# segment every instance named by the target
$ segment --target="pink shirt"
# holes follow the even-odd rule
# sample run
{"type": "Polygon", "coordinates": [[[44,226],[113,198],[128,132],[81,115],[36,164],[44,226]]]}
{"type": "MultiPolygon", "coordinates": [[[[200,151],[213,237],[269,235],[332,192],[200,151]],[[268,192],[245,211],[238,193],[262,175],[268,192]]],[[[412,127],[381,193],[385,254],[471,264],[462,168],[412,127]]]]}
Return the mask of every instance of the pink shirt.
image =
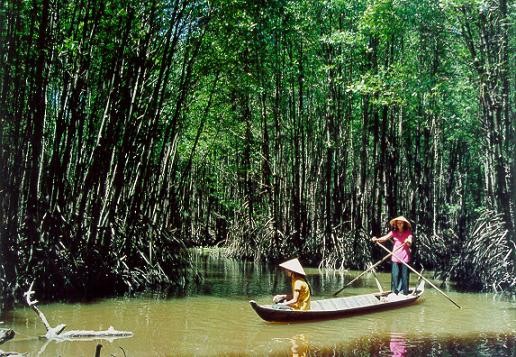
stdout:
{"type": "Polygon", "coordinates": [[[412,232],[410,230],[406,230],[402,232],[396,231],[392,231],[392,238],[394,241],[393,251],[395,251],[391,258],[392,262],[400,263],[402,261],[406,263],[410,262],[411,256],[410,248],[407,244],[399,250],[397,250],[408,238],[408,237],[412,236],[412,232]]]}

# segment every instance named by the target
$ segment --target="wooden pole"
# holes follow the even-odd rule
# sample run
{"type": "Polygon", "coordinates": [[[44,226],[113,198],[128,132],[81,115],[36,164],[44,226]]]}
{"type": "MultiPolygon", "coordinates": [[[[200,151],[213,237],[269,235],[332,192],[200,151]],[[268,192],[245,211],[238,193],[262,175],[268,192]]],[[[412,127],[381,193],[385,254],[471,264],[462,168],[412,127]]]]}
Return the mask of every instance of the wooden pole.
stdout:
{"type": "Polygon", "coordinates": [[[356,277],[332,295],[336,296],[337,295],[347,287],[353,283],[357,280],[362,276],[370,271],[383,262],[390,257],[397,251],[403,247],[403,245],[399,247],[393,252],[389,252],[389,254],[384,257],[373,265],[371,266],[356,277]]]}
{"type": "Polygon", "coordinates": [[[375,269],[372,269],[371,271],[373,274],[373,278],[374,276],[375,281],[380,292],[381,293],[385,292],[384,291],[382,286],[379,280],[375,271],[375,269]]]}
{"type": "Polygon", "coordinates": [[[397,256],[396,256],[395,252],[392,252],[382,244],[377,242],[378,245],[388,252],[391,252],[391,254],[395,257],[408,268],[417,275],[428,283],[439,292],[443,295],[451,302],[460,309],[462,309],[462,307],[455,302],[446,294],[440,289],[409,265],[403,261],[397,256]]]}

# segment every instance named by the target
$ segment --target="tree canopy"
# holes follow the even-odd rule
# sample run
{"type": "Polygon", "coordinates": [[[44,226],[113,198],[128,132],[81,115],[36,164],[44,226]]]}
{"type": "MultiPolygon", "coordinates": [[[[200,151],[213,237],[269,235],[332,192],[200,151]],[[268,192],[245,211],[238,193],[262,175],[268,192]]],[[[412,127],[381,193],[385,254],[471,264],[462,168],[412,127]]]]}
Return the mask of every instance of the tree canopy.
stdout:
{"type": "Polygon", "coordinates": [[[2,290],[6,307],[13,303],[20,283],[37,278],[38,290],[63,296],[88,295],[93,285],[101,287],[95,295],[183,284],[188,260],[187,247],[194,245],[222,245],[239,258],[274,260],[299,254],[305,261],[329,267],[362,268],[368,260],[379,255],[367,238],[384,232],[388,219],[403,213],[415,223],[417,262],[470,288],[499,290],[514,287],[515,236],[514,35],[515,10],[504,0],[354,0],[286,0],[254,1],[232,0],[108,1],[0,0],[0,159],[2,290]]]}

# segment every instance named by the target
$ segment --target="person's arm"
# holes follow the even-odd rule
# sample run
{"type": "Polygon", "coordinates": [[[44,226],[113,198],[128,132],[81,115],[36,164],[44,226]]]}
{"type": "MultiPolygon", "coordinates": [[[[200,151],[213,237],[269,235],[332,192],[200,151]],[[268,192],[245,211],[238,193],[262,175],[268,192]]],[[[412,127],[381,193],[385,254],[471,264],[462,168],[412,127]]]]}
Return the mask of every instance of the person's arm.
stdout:
{"type": "Polygon", "coordinates": [[[293,294],[292,299],[279,303],[281,305],[285,305],[289,306],[297,302],[299,297],[299,290],[294,290],[293,294]]]}
{"type": "Polygon", "coordinates": [[[287,299],[287,295],[285,294],[278,294],[273,297],[273,303],[278,303],[282,302],[282,301],[287,299]]]}
{"type": "Polygon", "coordinates": [[[392,231],[390,231],[390,232],[383,236],[378,238],[376,237],[372,237],[371,241],[376,242],[384,242],[388,240],[392,237],[392,231]]]}
{"type": "Polygon", "coordinates": [[[405,241],[405,243],[403,243],[409,247],[411,247],[411,246],[413,243],[413,235],[411,235],[413,234],[409,235],[405,241]]]}

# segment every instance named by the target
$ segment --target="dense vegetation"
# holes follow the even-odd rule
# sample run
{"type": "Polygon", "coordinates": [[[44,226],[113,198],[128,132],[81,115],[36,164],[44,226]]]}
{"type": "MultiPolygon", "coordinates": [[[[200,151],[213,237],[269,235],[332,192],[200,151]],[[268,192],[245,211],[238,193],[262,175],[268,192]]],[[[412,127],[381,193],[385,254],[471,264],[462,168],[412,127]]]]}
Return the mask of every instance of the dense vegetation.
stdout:
{"type": "Polygon", "coordinates": [[[0,0],[0,193],[2,288],[4,306],[9,307],[28,281],[36,280],[37,289],[47,296],[85,296],[183,284],[188,257],[184,248],[193,245],[224,245],[237,257],[274,260],[298,254],[306,262],[334,267],[358,268],[383,253],[368,243],[370,235],[384,233],[386,220],[402,213],[416,224],[418,262],[475,289],[514,289],[515,234],[514,35],[515,9],[504,0],[320,0],[212,0],[88,1],[0,0]]]}

